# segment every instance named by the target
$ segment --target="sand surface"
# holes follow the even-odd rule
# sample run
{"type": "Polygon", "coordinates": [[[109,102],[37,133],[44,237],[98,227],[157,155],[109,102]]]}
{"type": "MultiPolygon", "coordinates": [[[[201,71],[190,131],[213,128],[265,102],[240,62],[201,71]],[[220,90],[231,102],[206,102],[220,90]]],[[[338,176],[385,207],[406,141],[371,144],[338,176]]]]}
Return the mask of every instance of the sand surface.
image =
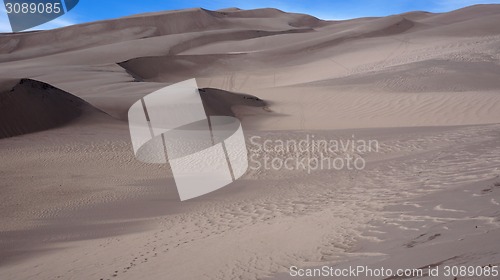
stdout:
{"type": "MultiPolygon", "coordinates": [[[[210,11],[202,9],[162,12],[84,24],[48,31],[0,35],[0,279],[263,279],[289,279],[289,266],[304,267],[367,265],[374,267],[411,268],[449,265],[500,266],[500,14],[500,5],[478,5],[442,14],[415,12],[379,18],[364,18],[342,21],[323,21],[307,15],[286,13],[275,9],[210,11]],[[128,108],[143,96],[165,86],[196,77],[208,115],[233,115],[242,120],[250,156],[300,159],[312,156],[308,153],[257,151],[251,139],[271,140],[332,139],[363,139],[379,141],[379,149],[369,152],[345,151],[340,155],[366,158],[366,166],[361,170],[295,170],[251,169],[238,181],[212,194],[180,203],[169,165],[144,164],[134,158],[127,122],[128,108]]],[[[427,275],[418,279],[437,279],[427,275]]]]}

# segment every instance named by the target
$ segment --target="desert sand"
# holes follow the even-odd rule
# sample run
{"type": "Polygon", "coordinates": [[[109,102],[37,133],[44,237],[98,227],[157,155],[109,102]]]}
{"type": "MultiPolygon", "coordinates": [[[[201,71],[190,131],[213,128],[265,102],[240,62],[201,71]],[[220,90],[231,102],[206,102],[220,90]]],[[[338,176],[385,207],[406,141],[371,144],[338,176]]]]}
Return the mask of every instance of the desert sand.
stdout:
{"type": "MultiPolygon", "coordinates": [[[[316,268],[325,265],[339,267],[354,265],[399,268],[423,268],[449,265],[500,266],[500,22],[500,5],[479,5],[441,14],[414,12],[380,18],[364,18],[341,21],[323,21],[308,15],[288,13],[273,9],[241,10],[234,8],[217,11],[198,9],[161,12],[72,26],[54,30],[0,35],[0,279],[298,279],[289,275],[289,267],[316,268]],[[380,145],[377,151],[361,154],[367,160],[363,170],[296,170],[250,169],[240,180],[213,193],[181,203],[168,165],[142,163],[134,158],[127,122],[128,108],[140,98],[160,88],[196,77],[208,115],[234,115],[242,121],[250,154],[260,158],[268,154],[282,158],[311,156],[291,151],[279,154],[252,150],[251,139],[299,140],[312,135],[317,139],[376,139],[380,145]]],[[[359,150],[344,152],[359,157],[359,150]]],[[[419,279],[454,279],[424,276],[419,279]]],[[[367,279],[396,279],[387,277],[371,277],[367,279]]]]}

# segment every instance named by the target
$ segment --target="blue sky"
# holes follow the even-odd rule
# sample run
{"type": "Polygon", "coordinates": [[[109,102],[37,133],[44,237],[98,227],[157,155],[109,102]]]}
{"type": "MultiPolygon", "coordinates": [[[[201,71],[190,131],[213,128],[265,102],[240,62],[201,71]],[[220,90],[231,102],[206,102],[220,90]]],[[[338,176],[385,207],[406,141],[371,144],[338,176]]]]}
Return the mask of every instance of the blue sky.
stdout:
{"type": "MultiPolygon", "coordinates": [[[[434,12],[444,12],[475,4],[500,3],[500,0],[372,0],[246,0],[192,0],[188,1],[180,0],[105,0],[81,0],[78,5],[66,15],[34,29],[50,29],[80,23],[120,17],[134,14],[167,10],[200,7],[213,10],[230,7],[238,7],[244,9],[271,7],[290,12],[306,13],[324,19],[345,19],[369,16],[382,16],[410,11],[419,10],[434,12]]],[[[3,5],[0,9],[0,32],[11,32],[3,5]]]]}

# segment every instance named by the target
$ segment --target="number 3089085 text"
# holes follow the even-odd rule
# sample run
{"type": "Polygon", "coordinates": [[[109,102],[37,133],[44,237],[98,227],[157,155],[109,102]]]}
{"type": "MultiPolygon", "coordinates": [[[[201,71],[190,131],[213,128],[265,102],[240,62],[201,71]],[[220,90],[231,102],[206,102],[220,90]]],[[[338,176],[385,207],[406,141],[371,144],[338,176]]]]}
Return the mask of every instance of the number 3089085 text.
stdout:
{"type": "Polygon", "coordinates": [[[63,12],[61,5],[61,3],[58,2],[54,3],[5,3],[6,11],[9,14],[58,14],[63,12]]]}

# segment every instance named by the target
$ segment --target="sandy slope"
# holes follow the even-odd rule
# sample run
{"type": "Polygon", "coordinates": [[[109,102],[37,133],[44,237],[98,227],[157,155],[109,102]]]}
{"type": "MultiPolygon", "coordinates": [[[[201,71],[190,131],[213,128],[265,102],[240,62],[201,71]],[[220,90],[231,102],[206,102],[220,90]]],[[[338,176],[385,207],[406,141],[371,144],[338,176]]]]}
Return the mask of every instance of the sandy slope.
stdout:
{"type": "MultiPolygon", "coordinates": [[[[289,266],[311,267],[337,263],[419,267],[438,263],[479,265],[500,264],[499,243],[500,163],[499,129],[500,111],[500,5],[479,5],[443,14],[415,12],[381,18],[365,18],[342,21],[322,21],[307,15],[285,13],[276,9],[210,11],[202,9],[163,12],[85,24],[49,31],[0,35],[0,139],[0,249],[0,279],[259,279],[268,275],[286,280],[289,266]],[[168,165],[143,164],[133,158],[126,119],[128,108],[143,96],[163,86],[196,77],[208,114],[236,115],[243,121],[248,147],[252,136],[275,140],[302,139],[310,134],[322,139],[376,138],[381,145],[379,152],[366,154],[367,165],[364,170],[319,171],[249,170],[243,178],[226,188],[195,200],[180,203],[168,165]]],[[[278,154],[257,152],[256,156],[304,157],[304,154],[278,154]]]]}

